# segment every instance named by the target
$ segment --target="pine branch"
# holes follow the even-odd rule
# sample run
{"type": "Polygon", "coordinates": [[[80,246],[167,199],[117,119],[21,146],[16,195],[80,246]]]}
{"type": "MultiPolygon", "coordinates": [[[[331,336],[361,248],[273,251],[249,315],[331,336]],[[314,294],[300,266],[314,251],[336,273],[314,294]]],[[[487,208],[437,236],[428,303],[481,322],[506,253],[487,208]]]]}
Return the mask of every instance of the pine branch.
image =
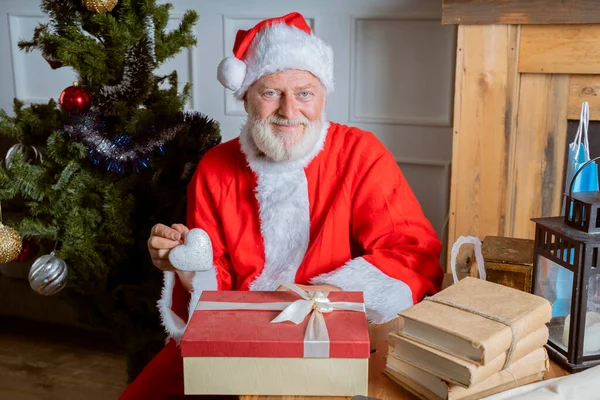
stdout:
{"type": "Polygon", "coordinates": [[[97,188],[102,195],[103,201],[102,209],[105,221],[104,226],[108,235],[112,237],[117,241],[121,243],[132,243],[131,232],[129,227],[131,223],[131,219],[129,215],[123,215],[122,210],[126,210],[133,209],[135,203],[134,198],[131,194],[123,197],[122,192],[113,185],[107,185],[107,186],[97,188]]]}
{"type": "Polygon", "coordinates": [[[97,96],[96,103],[105,114],[114,115],[112,104],[120,100],[129,99],[129,103],[138,104],[145,97],[151,82],[151,75],[154,68],[154,62],[149,49],[149,44],[148,39],[144,38],[130,48],[125,56],[125,62],[121,81],[118,84],[110,86],[103,86],[97,96]]]}
{"type": "Polygon", "coordinates": [[[59,191],[64,190],[69,183],[71,178],[75,172],[79,169],[79,164],[75,161],[71,161],[65,168],[61,174],[56,184],[52,185],[52,190],[59,191]]]}
{"type": "Polygon", "coordinates": [[[83,78],[81,82],[86,84],[91,81],[92,85],[97,82],[103,82],[110,78],[107,72],[106,65],[108,61],[104,45],[94,38],[83,33],[79,27],[70,26],[65,29],[64,35],[56,39],[57,47],[57,55],[64,65],[73,67],[79,74],[83,78]]]}
{"type": "Polygon", "coordinates": [[[25,218],[20,222],[18,230],[23,238],[39,238],[47,239],[56,240],[59,231],[57,227],[43,222],[39,219],[29,218],[25,218]]]}
{"type": "Polygon", "coordinates": [[[172,10],[173,6],[169,3],[159,5],[155,6],[154,13],[154,18],[155,28],[157,32],[160,32],[161,36],[165,34],[163,32],[166,28],[168,23],[170,11],[172,10]]]}
{"type": "Polygon", "coordinates": [[[22,133],[20,129],[14,124],[14,119],[9,116],[4,110],[0,110],[0,134],[9,138],[18,140],[22,139],[22,133]]]}
{"type": "Polygon", "coordinates": [[[16,119],[16,124],[22,132],[22,136],[20,142],[25,145],[36,146],[44,146],[49,136],[55,131],[56,127],[59,123],[59,113],[56,107],[55,101],[51,99],[47,104],[34,104],[29,107],[19,110],[16,119]]]}
{"type": "MultiPolygon", "coordinates": [[[[39,24],[34,30],[33,38],[29,41],[23,40],[19,40],[18,45],[19,49],[24,50],[27,52],[30,52],[36,49],[43,51],[44,47],[40,43],[51,36],[49,24],[39,24]]],[[[46,42],[46,46],[50,44],[50,42],[46,42]]],[[[53,52],[55,54],[55,48],[53,52]]],[[[51,47],[56,47],[54,46],[48,46],[51,47]]]]}
{"type": "Polygon", "coordinates": [[[198,21],[198,14],[194,11],[187,11],[184,15],[180,24],[177,29],[165,35],[162,31],[166,25],[159,24],[155,21],[157,33],[160,28],[160,34],[157,35],[158,38],[156,42],[156,58],[158,63],[160,64],[179,53],[182,49],[196,45],[197,42],[192,32],[193,25],[198,21]]]}
{"type": "Polygon", "coordinates": [[[180,100],[183,104],[181,108],[184,108],[185,105],[191,97],[191,91],[192,87],[191,83],[187,82],[184,86],[182,90],[182,94],[180,98],[180,100]]]}
{"type": "Polygon", "coordinates": [[[42,203],[34,201],[26,201],[25,204],[30,215],[34,217],[38,217],[45,216],[49,214],[50,214],[50,208],[48,204],[46,203],[42,203]]]}
{"type": "Polygon", "coordinates": [[[68,141],[64,134],[60,132],[54,132],[48,137],[46,151],[47,151],[47,155],[51,160],[59,165],[66,165],[73,159],[81,160],[87,157],[88,149],[82,143],[78,142],[68,141]]]}
{"type": "Polygon", "coordinates": [[[3,166],[0,166],[0,200],[8,200],[14,198],[18,193],[18,187],[14,179],[3,166]]]}
{"type": "Polygon", "coordinates": [[[80,12],[84,11],[85,8],[80,1],[66,0],[42,0],[41,4],[41,8],[49,17],[52,22],[60,35],[62,28],[73,24],[80,12]]]}
{"type": "Polygon", "coordinates": [[[32,165],[27,163],[24,159],[24,154],[16,152],[12,160],[11,167],[11,172],[19,191],[23,196],[24,198],[39,201],[43,200],[46,196],[44,189],[45,175],[46,170],[40,165],[32,165]]]}
{"type": "Polygon", "coordinates": [[[135,34],[128,29],[123,29],[123,26],[112,13],[99,13],[93,14],[90,18],[90,23],[96,28],[88,30],[95,33],[96,37],[103,43],[107,54],[107,58],[113,61],[114,65],[106,65],[109,69],[122,64],[125,52],[132,43],[135,43],[135,34]]]}

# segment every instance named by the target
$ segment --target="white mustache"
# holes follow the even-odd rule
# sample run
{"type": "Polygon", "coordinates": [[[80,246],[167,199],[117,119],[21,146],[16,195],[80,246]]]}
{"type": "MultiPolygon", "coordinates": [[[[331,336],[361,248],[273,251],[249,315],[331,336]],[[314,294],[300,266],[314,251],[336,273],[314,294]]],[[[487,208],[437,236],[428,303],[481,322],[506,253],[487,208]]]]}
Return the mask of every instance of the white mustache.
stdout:
{"type": "Polygon", "coordinates": [[[309,124],[309,120],[305,118],[303,118],[292,120],[281,118],[274,116],[270,116],[267,120],[268,123],[273,123],[279,125],[289,126],[298,125],[302,124],[302,125],[306,126],[309,124]]]}

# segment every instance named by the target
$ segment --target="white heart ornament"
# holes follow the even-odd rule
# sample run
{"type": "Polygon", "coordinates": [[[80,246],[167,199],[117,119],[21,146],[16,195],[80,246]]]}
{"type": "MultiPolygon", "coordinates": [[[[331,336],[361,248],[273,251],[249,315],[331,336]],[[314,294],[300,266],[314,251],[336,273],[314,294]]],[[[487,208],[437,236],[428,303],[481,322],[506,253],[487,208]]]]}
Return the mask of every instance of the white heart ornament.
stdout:
{"type": "Polygon", "coordinates": [[[184,244],[178,246],[172,249],[169,254],[169,260],[174,267],[179,270],[196,272],[210,270],[213,266],[213,254],[211,241],[207,233],[203,229],[195,228],[188,232],[184,244]]]}

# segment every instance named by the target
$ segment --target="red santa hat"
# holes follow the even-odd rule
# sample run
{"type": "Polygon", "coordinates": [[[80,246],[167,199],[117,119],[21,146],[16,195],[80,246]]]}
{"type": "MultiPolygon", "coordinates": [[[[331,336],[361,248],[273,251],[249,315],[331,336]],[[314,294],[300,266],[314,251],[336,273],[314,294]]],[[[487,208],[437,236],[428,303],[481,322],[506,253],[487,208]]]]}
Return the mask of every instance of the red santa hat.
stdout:
{"type": "Polygon", "coordinates": [[[248,88],[261,77],[280,71],[292,69],[303,70],[310,72],[320,80],[329,95],[334,89],[333,68],[333,52],[330,46],[312,33],[310,28],[301,14],[294,12],[281,17],[261,21],[254,27],[246,31],[238,30],[233,50],[234,56],[223,59],[218,67],[217,78],[223,86],[233,91],[238,99],[242,99],[248,88]]]}

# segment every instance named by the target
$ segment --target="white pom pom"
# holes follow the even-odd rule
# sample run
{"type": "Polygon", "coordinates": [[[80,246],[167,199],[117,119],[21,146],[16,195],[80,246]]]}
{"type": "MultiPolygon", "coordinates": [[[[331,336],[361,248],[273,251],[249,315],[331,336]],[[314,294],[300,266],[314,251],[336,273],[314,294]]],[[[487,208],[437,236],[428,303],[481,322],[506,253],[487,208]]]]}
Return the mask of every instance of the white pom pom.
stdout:
{"type": "Polygon", "coordinates": [[[242,61],[235,57],[228,57],[223,59],[219,65],[217,71],[217,78],[222,85],[233,91],[237,91],[242,86],[246,73],[246,64],[242,61]]]}

